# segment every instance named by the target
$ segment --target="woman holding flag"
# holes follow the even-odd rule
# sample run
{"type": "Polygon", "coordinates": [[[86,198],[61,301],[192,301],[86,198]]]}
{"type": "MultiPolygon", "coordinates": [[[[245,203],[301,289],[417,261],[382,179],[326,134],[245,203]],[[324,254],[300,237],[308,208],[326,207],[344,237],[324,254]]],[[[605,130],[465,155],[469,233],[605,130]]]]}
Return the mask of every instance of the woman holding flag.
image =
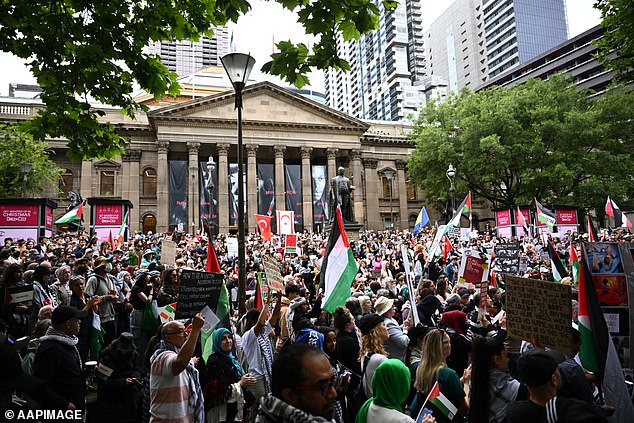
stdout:
{"type": "Polygon", "coordinates": [[[418,416],[421,408],[427,408],[431,410],[438,423],[464,422],[469,412],[468,391],[468,386],[470,378],[470,368],[466,369],[463,378],[459,378],[456,372],[447,366],[446,359],[451,354],[451,342],[449,336],[443,329],[431,329],[423,340],[422,357],[420,364],[416,372],[416,379],[414,385],[418,392],[410,408],[412,416],[418,416]]]}

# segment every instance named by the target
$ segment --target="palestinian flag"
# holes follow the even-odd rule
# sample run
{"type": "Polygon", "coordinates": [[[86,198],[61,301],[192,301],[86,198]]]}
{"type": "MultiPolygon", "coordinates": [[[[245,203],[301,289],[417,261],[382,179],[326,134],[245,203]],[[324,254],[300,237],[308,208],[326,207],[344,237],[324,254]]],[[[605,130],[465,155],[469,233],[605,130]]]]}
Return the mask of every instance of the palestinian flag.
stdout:
{"type": "Polygon", "coordinates": [[[556,216],[553,212],[548,209],[544,207],[535,199],[535,203],[536,209],[537,220],[548,227],[551,232],[555,232],[554,227],[556,223],[556,216]]]}
{"type": "Polygon", "coordinates": [[[211,237],[210,236],[207,248],[206,271],[212,273],[221,273],[221,271],[211,237]]]}
{"type": "Polygon", "coordinates": [[[562,261],[559,256],[554,247],[551,240],[549,238],[548,243],[548,251],[550,258],[551,262],[551,266],[554,282],[560,283],[563,278],[569,276],[562,261]]]}
{"type": "Polygon", "coordinates": [[[83,202],[68,212],[56,221],[55,222],[56,225],[67,223],[70,223],[76,220],[80,220],[82,217],[84,202],[83,202]]]}
{"type": "Polygon", "coordinates": [[[89,356],[90,360],[99,361],[100,357],[100,352],[102,347],[104,343],[104,338],[103,336],[104,332],[101,326],[100,317],[98,313],[93,312],[92,324],[91,331],[91,337],[89,349],[89,356]]]}
{"type": "Polygon", "coordinates": [[[592,223],[590,216],[588,214],[587,219],[587,232],[589,236],[589,242],[596,242],[598,241],[598,237],[597,232],[592,223]]]}
{"type": "Polygon", "coordinates": [[[582,343],[579,354],[583,367],[593,372],[597,378],[598,382],[601,383],[604,375],[610,338],[606,322],[598,301],[586,259],[584,253],[581,256],[581,266],[578,287],[578,328],[582,336],[582,343]]]}
{"type": "Polygon", "coordinates": [[[569,263],[571,267],[572,278],[574,284],[578,284],[579,276],[579,272],[580,268],[579,259],[576,249],[573,244],[571,244],[569,254],[569,263]]]}
{"type": "Polygon", "coordinates": [[[454,216],[450,221],[447,226],[446,231],[448,231],[450,227],[460,227],[460,220],[462,215],[468,213],[470,222],[471,222],[471,193],[470,191],[462,202],[458,207],[454,216]]]}
{"type": "Polygon", "coordinates": [[[521,226],[524,230],[524,235],[529,235],[530,233],[529,226],[525,217],[520,208],[521,207],[517,207],[516,212],[516,220],[517,224],[521,226]]]}
{"type": "Polygon", "coordinates": [[[618,207],[614,201],[608,196],[605,207],[605,211],[607,215],[613,218],[615,223],[615,227],[628,228],[632,228],[632,224],[626,216],[622,212],[618,207]]]}
{"type": "Polygon", "coordinates": [[[325,297],[324,303],[322,308],[332,314],[338,306],[344,305],[346,300],[350,295],[350,287],[356,276],[358,268],[346,234],[340,208],[335,209],[336,217],[329,236],[326,252],[322,263],[321,272],[324,289],[325,297]]]}
{"type": "Polygon", "coordinates": [[[421,413],[425,409],[425,405],[429,403],[433,405],[435,409],[449,420],[452,420],[456,414],[458,410],[452,402],[440,391],[440,387],[438,381],[436,381],[426,400],[421,409],[421,413]]]}

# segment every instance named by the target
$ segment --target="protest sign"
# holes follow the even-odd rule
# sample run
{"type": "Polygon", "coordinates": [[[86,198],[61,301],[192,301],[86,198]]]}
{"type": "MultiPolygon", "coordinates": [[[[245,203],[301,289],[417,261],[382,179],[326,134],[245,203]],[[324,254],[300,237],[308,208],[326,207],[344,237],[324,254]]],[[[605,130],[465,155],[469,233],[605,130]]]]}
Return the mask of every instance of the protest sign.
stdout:
{"type": "Polygon", "coordinates": [[[176,253],[176,242],[169,240],[163,240],[161,244],[161,263],[165,265],[175,265],[176,253]]]}
{"type": "Polygon", "coordinates": [[[260,286],[261,293],[263,302],[266,302],[269,294],[269,287],[267,279],[266,274],[265,272],[257,272],[257,279],[260,286]]]}
{"type": "Polygon", "coordinates": [[[181,274],[181,280],[178,299],[174,319],[185,319],[192,318],[206,306],[212,310],[216,310],[221,289],[224,289],[224,275],[216,273],[200,272],[197,271],[183,270],[181,274]]]}
{"type": "Polygon", "coordinates": [[[33,290],[33,285],[29,285],[8,287],[6,289],[5,299],[4,300],[5,304],[11,304],[24,303],[28,305],[32,303],[34,291],[33,290]]]}
{"type": "Polygon", "coordinates": [[[416,305],[415,297],[415,293],[413,283],[414,276],[411,270],[407,249],[406,245],[401,245],[401,253],[403,261],[404,269],[405,269],[408,292],[411,308],[412,317],[413,317],[414,326],[418,325],[420,322],[416,305]]]}
{"type": "Polygon", "coordinates": [[[540,345],[558,350],[564,353],[570,353],[571,349],[571,286],[545,281],[507,275],[506,280],[506,292],[507,300],[505,305],[507,316],[507,328],[510,335],[531,342],[535,341],[540,345]]]}
{"type": "Polygon", "coordinates": [[[266,275],[266,279],[271,290],[283,293],[285,292],[283,279],[276,261],[269,256],[265,255],[263,257],[263,264],[266,275]]]}
{"type": "Polygon", "coordinates": [[[470,249],[464,249],[458,275],[458,284],[462,286],[466,286],[466,284],[478,284],[483,281],[487,281],[489,272],[489,256],[480,253],[476,250],[470,249]]]}
{"type": "Polygon", "coordinates": [[[226,239],[226,241],[227,253],[228,257],[237,257],[238,255],[238,242],[237,238],[230,237],[226,239]]]}
{"type": "Polygon", "coordinates": [[[519,271],[519,242],[509,242],[507,243],[498,243],[495,248],[496,259],[495,257],[497,270],[501,273],[506,273],[516,275],[519,271]]]}

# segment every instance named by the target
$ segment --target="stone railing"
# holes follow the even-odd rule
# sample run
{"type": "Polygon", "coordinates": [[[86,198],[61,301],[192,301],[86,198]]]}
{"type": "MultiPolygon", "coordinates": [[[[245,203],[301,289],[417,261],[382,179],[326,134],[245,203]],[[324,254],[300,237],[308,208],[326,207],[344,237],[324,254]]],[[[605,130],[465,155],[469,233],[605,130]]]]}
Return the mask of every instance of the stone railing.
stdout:
{"type": "Polygon", "coordinates": [[[33,114],[33,110],[32,106],[27,106],[11,104],[0,104],[0,115],[16,115],[29,116],[33,114]]]}

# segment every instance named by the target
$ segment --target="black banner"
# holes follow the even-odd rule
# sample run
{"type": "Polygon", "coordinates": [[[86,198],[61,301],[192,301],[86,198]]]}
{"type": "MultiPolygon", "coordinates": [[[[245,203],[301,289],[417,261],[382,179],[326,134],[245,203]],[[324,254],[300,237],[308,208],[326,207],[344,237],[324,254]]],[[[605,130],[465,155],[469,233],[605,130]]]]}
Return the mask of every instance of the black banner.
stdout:
{"type": "Polygon", "coordinates": [[[323,225],[327,223],[328,219],[328,210],[327,197],[328,193],[327,186],[327,167],[324,165],[313,165],[311,169],[312,175],[313,212],[313,225],[323,225]]]}
{"type": "Polygon", "coordinates": [[[170,213],[169,224],[177,227],[181,224],[182,230],[187,230],[187,168],[188,162],[179,160],[169,160],[169,211],[170,213]]]}
{"type": "Polygon", "coordinates": [[[274,166],[273,164],[257,164],[258,178],[258,214],[275,216],[275,189],[274,166]]]}
{"type": "Polygon", "coordinates": [[[498,243],[495,247],[495,254],[496,270],[501,273],[506,273],[516,275],[519,271],[519,242],[509,242],[507,243],[498,243]]]}
{"type": "Polygon", "coordinates": [[[286,203],[286,210],[290,210],[294,211],[294,217],[295,231],[302,231],[303,227],[303,207],[301,184],[301,166],[293,164],[285,164],[285,181],[286,203]]]}
{"type": "MultiPolygon", "coordinates": [[[[238,202],[238,163],[231,163],[229,166],[229,212],[230,210],[229,219],[229,225],[238,226],[238,209],[239,211],[238,202]]],[[[246,215],[247,209],[247,204],[246,173],[243,168],[243,181],[244,205],[243,216],[246,215]]]]}
{"type": "Polygon", "coordinates": [[[224,275],[222,274],[183,270],[180,279],[180,287],[175,315],[175,319],[185,319],[192,318],[207,305],[216,314],[220,293],[223,288],[224,275]]]}
{"type": "Polygon", "coordinates": [[[200,198],[199,211],[201,222],[208,221],[210,217],[210,203],[209,199],[210,191],[212,194],[211,220],[212,227],[218,225],[217,205],[218,181],[218,170],[217,165],[211,176],[209,174],[206,161],[199,161],[199,196],[200,198]]]}

